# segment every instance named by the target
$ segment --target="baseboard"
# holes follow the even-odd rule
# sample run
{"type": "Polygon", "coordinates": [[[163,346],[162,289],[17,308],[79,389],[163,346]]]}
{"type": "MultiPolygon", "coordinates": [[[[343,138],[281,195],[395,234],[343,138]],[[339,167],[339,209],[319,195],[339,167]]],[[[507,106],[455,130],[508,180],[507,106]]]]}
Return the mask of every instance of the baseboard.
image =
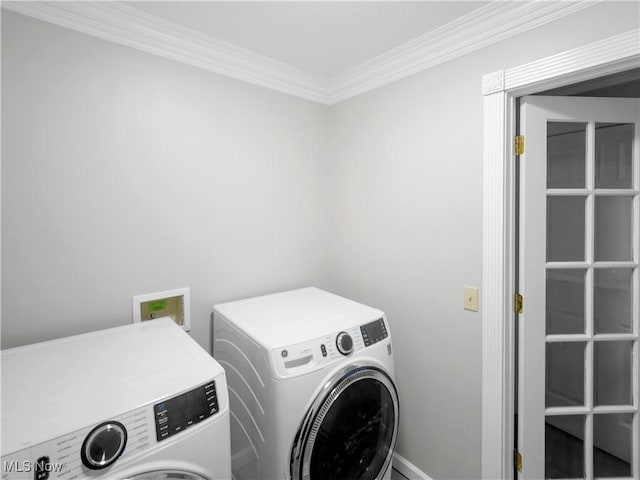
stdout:
{"type": "Polygon", "coordinates": [[[408,460],[397,453],[394,452],[394,454],[392,466],[400,473],[406,477],[411,480],[434,480],[426,474],[408,460]]]}

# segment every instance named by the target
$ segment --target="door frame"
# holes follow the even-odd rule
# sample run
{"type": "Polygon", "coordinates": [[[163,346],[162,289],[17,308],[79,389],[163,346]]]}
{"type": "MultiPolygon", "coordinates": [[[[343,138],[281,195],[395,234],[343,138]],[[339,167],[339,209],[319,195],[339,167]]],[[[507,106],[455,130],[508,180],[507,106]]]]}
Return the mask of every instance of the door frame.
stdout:
{"type": "Polygon", "coordinates": [[[482,301],[483,306],[482,351],[482,479],[513,479],[514,411],[515,386],[514,353],[515,346],[513,297],[515,292],[515,176],[513,146],[515,131],[516,98],[526,95],[635,68],[640,64],[640,28],[630,31],[556,55],[512,68],[489,73],[483,77],[484,116],[483,153],[483,278],[482,301]]]}

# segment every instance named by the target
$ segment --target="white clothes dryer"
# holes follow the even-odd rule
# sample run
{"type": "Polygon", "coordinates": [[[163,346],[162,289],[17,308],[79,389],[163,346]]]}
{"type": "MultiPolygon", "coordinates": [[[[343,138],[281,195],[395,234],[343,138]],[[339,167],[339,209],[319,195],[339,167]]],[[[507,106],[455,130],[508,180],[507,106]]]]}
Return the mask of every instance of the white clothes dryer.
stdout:
{"type": "Polygon", "coordinates": [[[231,412],[232,469],[236,479],[290,480],[377,480],[390,478],[392,457],[397,435],[399,407],[389,326],[383,312],[316,288],[305,288],[287,292],[217,305],[214,309],[214,356],[227,371],[231,412]]]}
{"type": "Polygon", "coordinates": [[[2,480],[151,480],[170,479],[193,480],[227,480],[231,479],[228,394],[225,374],[221,366],[186,333],[170,319],[159,319],[2,351],[2,474],[2,480]]]}

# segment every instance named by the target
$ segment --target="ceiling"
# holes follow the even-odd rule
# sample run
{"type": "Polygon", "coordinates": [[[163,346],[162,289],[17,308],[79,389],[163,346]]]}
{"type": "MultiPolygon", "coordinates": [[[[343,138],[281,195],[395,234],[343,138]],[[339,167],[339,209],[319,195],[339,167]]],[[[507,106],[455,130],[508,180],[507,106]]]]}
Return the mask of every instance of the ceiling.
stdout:
{"type": "Polygon", "coordinates": [[[337,1],[307,2],[223,1],[207,2],[146,1],[124,3],[129,6],[157,16],[206,35],[255,52],[320,77],[331,78],[450,22],[489,3],[480,1],[368,1],[341,2],[337,1]]]}
{"type": "Polygon", "coordinates": [[[288,1],[23,1],[1,0],[2,8],[227,76],[320,103],[330,105],[491,45],[594,5],[598,0],[548,1],[543,0],[441,1],[428,0],[288,1]]]}

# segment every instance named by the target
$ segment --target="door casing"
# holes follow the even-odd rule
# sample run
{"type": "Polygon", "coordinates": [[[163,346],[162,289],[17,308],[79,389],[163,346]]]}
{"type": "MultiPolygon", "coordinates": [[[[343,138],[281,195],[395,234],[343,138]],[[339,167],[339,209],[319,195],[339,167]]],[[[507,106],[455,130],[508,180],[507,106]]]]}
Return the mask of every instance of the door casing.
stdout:
{"type": "Polygon", "coordinates": [[[489,73],[483,77],[484,115],[483,164],[483,281],[482,298],[483,310],[482,345],[482,479],[513,479],[514,411],[514,351],[515,347],[513,297],[515,293],[515,175],[513,145],[515,134],[515,102],[518,97],[636,68],[640,63],[640,28],[550,57],[509,69],[489,73]]]}

